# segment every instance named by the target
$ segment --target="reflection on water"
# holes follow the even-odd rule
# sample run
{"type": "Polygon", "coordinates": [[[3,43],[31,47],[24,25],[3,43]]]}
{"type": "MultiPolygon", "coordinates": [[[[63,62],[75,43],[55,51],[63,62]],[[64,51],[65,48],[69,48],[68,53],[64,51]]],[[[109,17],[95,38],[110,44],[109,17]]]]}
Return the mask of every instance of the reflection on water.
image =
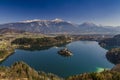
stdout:
{"type": "Polygon", "coordinates": [[[62,47],[66,47],[64,46],[68,44],[69,43],[65,43],[63,44],[59,44],[55,46],[49,46],[45,47],[47,46],[42,47],[36,46],[28,48],[21,47],[19,48],[18,49],[30,51],[34,51],[47,50],[51,48],[51,47],[55,48],[62,47]]]}
{"type": "Polygon", "coordinates": [[[71,57],[63,57],[57,54],[58,51],[64,47],[55,47],[55,46],[48,49],[46,49],[38,51],[32,51],[16,49],[16,52],[0,64],[2,65],[9,66],[15,62],[18,61],[23,61],[27,63],[29,65],[35,69],[39,71],[40,70],[47,72],[50,72],[56,74],[60,76],[65,77],[72,75],[78,74],[86,72],[91,72],[96,71],[96,67],[105,68],[111,68],[113,67],[113,63],[112,65],[105,57],[105,53],[106,55],[107,50],[104,49],[99,46],[97,42],[93,41],[77,41],[70,43],[65,46],[68,48],[71,52],[72,50],[73,56],[71,57]]]}

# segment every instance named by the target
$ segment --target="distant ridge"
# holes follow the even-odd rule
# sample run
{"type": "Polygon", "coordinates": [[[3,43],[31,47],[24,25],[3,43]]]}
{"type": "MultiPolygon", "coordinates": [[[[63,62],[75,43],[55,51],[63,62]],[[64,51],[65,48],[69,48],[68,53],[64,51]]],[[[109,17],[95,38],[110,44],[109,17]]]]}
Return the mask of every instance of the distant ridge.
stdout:
{"type": "Polygon", "coordinates": [[[1,24],[0,27],[0,29],[10,29],[22,31],[32,32],[39,33],[48,34],[57,33],[61,33],[76,34],[115,34],[120,33],[120,29],[119,27],[115,27],[103,26],[97,25],[93,23],[87,22],[83,23],[79,25],[80,24],[76,24],[68,21],[65,21],[61,19],[55,18],[57,19],[51,20],[42,20],[38,19],[30,20],[23,21],[12,23],[1,24]]]}
{"type": "Polygon", "coordinates": [[[1,30],[0,28],[0,34],[13,33],[22,33],[26,31],[21,31],[19,30],[6,28],[2,28],[1,30]]]}

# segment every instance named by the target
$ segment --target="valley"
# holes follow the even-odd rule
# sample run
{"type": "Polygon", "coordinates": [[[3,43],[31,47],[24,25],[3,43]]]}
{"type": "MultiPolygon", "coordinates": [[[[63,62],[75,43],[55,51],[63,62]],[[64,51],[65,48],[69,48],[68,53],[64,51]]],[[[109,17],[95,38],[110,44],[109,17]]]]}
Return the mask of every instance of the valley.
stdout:
{"type": "MultiPolygon", "coordinates": [[[[60,47],[62,48],[63,46],[68,44],[69,46],[69,43],[78,41],[83,41],[83,42],[83,43],[79,42],[81,43],[78,44],[84,44],[85,46],[84,42],[85,41],[86,41],[85,43],[93,44],[97,44],[93,42],[87,42],[88,41],[99,41],[97,42],[108,39],[113,37],[113,35],[81,35],[63,35],[61,36],[60,34],[56,36],[57,35],[46,35],[27,32],[21,33],[17,33],[13,31],[12,33],[8,31],[7,31],[3,34],[1,34],[1,60],[2,65],[7,65],[9,64],[9,66],[13,64],[13,61],[12,64],[6,63],[11,58],[11,56],[17,55],[16,52],[17,51],[18,53],[19,49],[21,54],[22,52],[24,55],[31,56],[26,54],[28,52],[20,51],[23,50],[33,51],[39,50],[37,51],[41,50],[41,51],[45,50],[45,51],[55,47],[60,47]]],[[[101,78],[102,75],[106,73],[113,75],[114,74],[119,74],[119,72],[109,71],[105,71],[99,74],[100,76],[96,76],[98,75],[98,73],[91,73],[93,71],[89,71],[87,72],[91,72],[87,74],[86,75],[81,73],[81,75],[72,76],[73,74],[70,76],[71,75],[67,75],[68,71],[67,73],[66,71],[64,75],[66,75],[65,77],[71,76],[66,79],[69,80],[77,80],[78,78],[81,79],[88,78],[93,79],[92,75],[97,78],[101,78]],[[91,77],[86,77],[89,76],[91,77]]],[[[34,76],[36,74],[39,76],[35,76],[35,79],[38,80],[43,78],[43,80],[48,80],[46,79],[51,78],[51,80],[60,80],[65,78],[62,78],[58,77],[61,74],[58,74],[55,72],[52,73],[59,75],[56,78],[56,76],[52,75],[54,77],[52,78],[48,75],[46,74],[50,72],[45,70],[46,73],[44,73],[45,76],[41,78],[38,78],[43,75],[41,73],[40,75],[37,73],[29,74],[30,76],[34,76]]],[[[8,79],[12,78],[14,79],[18,79],[20,78],[16,72],[18,70],[14,70],[16,71],[5,76],[4,74],[9,73],[7,72],[5,73],[1,72],[2,76],[1,75],[1,79],[8,79]],[[14,74],[12,73],[16,73],[16,75],[15,77],[11,77],[9,76],[14,74]]],[[[28,76],[24,76],[20,79],[30,80],[28,76]]],[[[21,60],[27,62],[28,64],[27,59],[25,60],[23,59],[23,60],[18,57],[14,56],[20,60],[14,60],[16,61],[14,62],[21,60]]],[[[35,70],[39,71],[39,69],[34,66],[31,66],[35,68],[35,70]]],[[[22,73],[19,73],[19,75],[22,75],[23,73],[28,74],[29,73],[24,72],[22,73]]],[[[109,65],[110,68],[111,64],[106,63],[104,63],[109,65]]],[[[15,69],[19,69],[21,67],[19,67],[15,69]]],[[[107,79],[107,77],[105,76],[103,77],[107,79]]],[[[75,55],[76,54],[73,54],[73,58],[75,55]]],[[[37,53],[39,57],[40,54],[37,53]]],[[[44,64],[41,64],[41,66],[43,65],[44,67],[44,64]]],[[[93,47],[90,45],[86,45],[89,46],[93,47]]],[[[52,55],[51,56],[56,56],[54,55],[56,54],[52,55]]],[[[103,51],[101,52],[105,52],[107,51],[103,51]]],[[[2,70],[6,69],[8,68],[5,68],[2,70]]],[[[48,58],[50,58],[50,55],[49,56],[48,58]]],[[[112,79],[111,75],[110,78],[112,79]]],[[[50,70],[52,70],[51,67],[50,70]]],[[[93,48],[94,50],[94,45],[93,48]]],[[[77,46],[76,49],[77,51],[77,46]]],[[[25,57],[21,57],[23,58],[25,57]]],[[[36,56],[35,58],[37,58],[36,56]]],[[[33,58],[32,60],[34,60],[33,58]]],[[[23,62],[22,64],[24,64],[23,62]]],[[[103,63],[102,65],[104,65],[103,63]]],[[[12,69],[14,69],[13,67],[12,69]]],[[[78,67],[77,69],[79,69],[78,67]]],[[[32,80],[32,78],[30,79],[32,80]]],[[[74,47],[73,48],[74,50],[74,47]]],[[[92,69],[92,66],[91,67],[92,69]]],[[[56,68],[57,70],[57,67],[56,68]]],[[[44,71],[44,68],[43,69],[44,71]]]]}
{"type": "Polygon", "coordinates": [[[120,80],[120,0],[0,0],[0,80],[120,80]]]}
{"type": "Polygon", "coordinates": [[[119,64],[119,55],[117,59],[114,58],[117,56],[113,53],[112,55],[108,54],[106,50],[110,50],[105,48],[110,45],[113,47],[114,46],[118,46],[120,45],[116,43],[116,40],[119,41],[119,35],[111,34],[72,34],[72,35],[67,33],[53,34],[54,33],[46,34],[38,33],[34,32],[30,32],[19,30],[7,28],[2,28],[4,29],[0,29],[0,54],[1,68],[0,75],[1,73],[0,79],[11,79],[18,80],[16,79],[30,80],[34,80],[32,79],[39,80],[48,80],[46,79],[55,80],[73,80],[82,79],[80,80],[88,79],[95,80],[99,79],[101,80],[106,79],[104,80],[109,79],[113,80],[120,76],[117,76],[113,78],[112,76],[120,74],[118,71],[119,71],[119,68],[117,67],[112,69],[114,63],[116,66],[116,63],[119,64]],[[72,67],[73,69],[73,66],[69,67],[67,68],[69,69],[61,68],[66,72],[59,72],[58,68],[60,67],[57,67],[63,64],[63,63],[59,62],[64,60],[68,63],[67,64],[69,63],[69,58],[68,60],[64,58],[62,60],[62,56],[58,55],[54,54],[56,52],[61,49],[65,47],[67,47],[72,50],[73,50],[74,54],[71,58],[72,62],[70,65],[65,65],[68,66],[73,65],[73,64],[77,66],[80,67],[80,65],[76,64],[74,64],[76,62],[77,56],[82,57],[80,54],[75,54],[80,52],[74,52],[75,51],[77,51],[80,46],[83,47],[79,50],[83,50],[87,48],[88,51],[89,51],[88,47],[90,46],[91,47],[90,52],[94,54],[94,56],[88,54],[88,52],[84,52],[81,52],[87,55],[89,55],[88,60],[90,59],[94,61],[95,61],[94,58],[97,57],[96,53],[100,55],[101,55],[99,58],[100,61],[94,63],[100,63],[95,66],[89,66],[92,64],[88,64],[89,68],[87,70],[87,66],[85,69],[82,67],[85,67],[87,65],[84,65],[84,58],[81,63],[83,66],[81,66],[81,70],[82,69],[81,71],[80,68],[76,68],[74,67],[74,71],[71,70],[72,67]],[[54,58],[48,61],[50,62],[48,63],[54,64],[54,60],[59,61],[56,63],[58,63],[55,70],[49,67],[42,67],[46,65],[42,63],[44,62],[42,61],[46,61],[43,63],[47,63],[45,56],[49,59],[49,58],[54,58]],[[98,73],[96,71],[97,69],[97,66],[102,66],[104,68],[98,68],[98,69],[102,69],[102,72],[98,73]],[[92,52],[91,50],[95,50],[94,49],[95,46],[97,51],[97,48],[99,51],[103,53],[104,54],[99,53],[96,51],[92,52]],[[106,55],[106,59],[103,59],[103,62],[105,63],[101,63],[101,57],[106,55]],[[32,56],[34,57],[30,59],[34,62],[29,62],[28,59],[30,58],[25,58],[29,56],[29,57],[32,56]],[[42,62],[37,62],[36,58],[39,60],[39,58],[37,58],[41,56],[41,58],[42,62]],[[32,69],[31,67],[29,71],[29,66],[28,66],[27,65],[28,64],[32,66],[32,69]],[[30,55],[33,53],[38,56],[36,56],[30,55]],[[31,69],[33,73],[31,74],[27,73],[30,72],[31,72],[31,69]],[[15,63],[16,64],[12,66],[14,67],[10,67],[10,66],[15,63]],[[9,68],[5,67],[1,67],[4,66],[9,66],[9,68]],[[44,51],[47,51],[48,49],[47,55],[44,51]],[[49,72],[55,73],[53,74],[49,74],[49,72]],[[42,52],[43,53],[46,55],[42,56],[42,52]],[[111,76],[107,77],[106,76],[110,74],[111,76]],[[12,70],[14,70],[10,73],[8,72],[12,70]],[[24,68],[25,68],[27,72],[23,72],[25,71],[24,68]],[[101,48],[102,47],[106,49],[105,50],[101,48]],[[53,51],[49,51],[51,49],[53,49],[53,51]],[[112,63],[110,63],[106,60],[108,60],[112,63]],[[68,45],[73,45],[69,47],[68,45]],[[18,65],[22,67],[17,67],[18,65]],[[36,65],[40,67],[33,66],[36,65]],[[43,69],[38,69],[41,67],[43,69]],[[12,77],[13,74],[17,74],[13,76],[12,77]],[[31,54],[26,54],[26,53],[30,53],[31,54]],[[42,65],[37,65],[37,64],[41,64],[42,65]],[[41,72],[41,71],[45,71],[46,72],[41,72]],[[103,43],[105,44],[107,45],[103,45],[103,43]],[[48,58],[47,56],[48,54],[49,56],[48,58]],[[23,68],[22,66],[23,64],[24,66],[23,68]],[[24,67],[26,66],[28,67],[26,68],[24,67]],[[60,77],[58,76],[62,76],[62,78],[60,77]],[[87,46],[84,46],[82,45],[86,45],[87,46]],[[50,56],[49,54],[51,53],[51,55],[50,56]],[[91,45],[94,44],[94,46],[91,45]],[[74,46],[75,44],[76,46],[76,47],[74,46]],[[100,44],[101,47],[99,47],[100,44]],[[20,62],[18,62],[16,61],[20,61],[20,62]],[[21,61],[25,61],[23,62],[21,62],[21,61]],[[24,62],[28,63],[26,64],[24,62]],[[57,50],[54,49],[56,48],[57,50]],[[35,52],[38,51],[37,53],[35,52]],[[35,63],[36,61],[36,64],[33,63],[35,63]],[[78,71],[80,70],[81,72],[78,71]],[[83,73],[86,72],[88,73],[83,73]],[[67,74],[70,73],[72,74],[67,74]],[[24,74],[26,75],[21,75],[24,74]],[[112,40],[112,44],[111,42],[112,40]],[[18,71],[19,69],[19,73],[18,71]]]}

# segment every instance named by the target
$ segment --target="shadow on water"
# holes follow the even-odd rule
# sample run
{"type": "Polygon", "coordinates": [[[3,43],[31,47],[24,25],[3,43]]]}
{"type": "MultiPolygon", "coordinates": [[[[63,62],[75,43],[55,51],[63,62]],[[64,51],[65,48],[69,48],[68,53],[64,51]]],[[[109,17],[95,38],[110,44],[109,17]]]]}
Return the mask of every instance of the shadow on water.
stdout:
{"type": "Polygon", "coordinates": [[[50,49],[50,48],[55,46],[56,47],[64,47],[68,44],[70,43],[63,43],[65,44],[61,44],[49,46],[42,46],[44,47],[37,46],[33,46],[29,48],[22,48],[24,47],[17,48],[17,49],[29,51],[37,51],[46,50],[50,49]]]}
{"type": "MultiPolygon", "coordinates": [[[[33,51],[38,51],[47,50],[53,47],[64,47],[68,44],[70,43],[63,43],[65,44],[60,44],[53,46],[48,46],[40,47],[36,46],[29,48],[22,48],[24,47],[16,48],[20,50],[33,51]]],[[[7,57],[8,58],[16,52],[13,52],[13,53],[6,57],[4,60],[0,61],[0,65],[1,64],[5,61],[6,61],[7,57]]]]}
{"type": "Polygon", "coordinates": [[[100,46],[103,48],[107,50],[111,50],[113,48],[120,48],[120,46],[106,46],[104,47],[100,46]]]}
{"type": "Polygon", "coordinates": [[[106,50],[101,48],[100,47],[97,42],[92,41],[76,41],[69,44],[68,43],[66,44],[57,45],[46,47],[31,49],[27,49],[27,52],[25,49],[23,50],[16,49],[16,53],[10,56],[4,61],[3,60],[2,64],[0,63],[1,66],[9,66],[15,62],[18,61],[23,61],[29,65],[33,68],[38,71],[44,71],[48,73],[50,72],[56,74],[60,76],[65,77],[72,75],[79,74],[86,72],[93,72],[97,70],[97,71],[101,71],[105,69],[102,68],[109,68],[113,67],[113,64],[109,63],[105,58],[105,54],[106,50]],[[71,51],[73,52],[73,56],[67,57],[61,56],[56,52],[62,49],[64,49],[64,47],[66,47],[71,51]],[[98,67],[97,69],[95,68],[98,67]],[[38,51],[35,51],[36,50],[38,51]]]}

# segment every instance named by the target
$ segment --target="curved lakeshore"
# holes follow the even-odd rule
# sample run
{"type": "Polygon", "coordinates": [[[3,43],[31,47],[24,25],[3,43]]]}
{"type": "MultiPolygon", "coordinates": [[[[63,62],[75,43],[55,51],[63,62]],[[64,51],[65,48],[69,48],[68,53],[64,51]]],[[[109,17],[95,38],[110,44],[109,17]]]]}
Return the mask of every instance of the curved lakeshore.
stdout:
{"type": "Polygon", "coordinates": [[[24,38],[26,37],[21,38],[17,38],[11,41],[12,42],[6,41],[1,41],[0,44],[0,62],[4,60],[9,56],[14,53],[15,49],[17,49],[18,47],[18,49],[33,50],[39,50],[48,49],[52,47],[53,46],[60,46],[64,44],[66,44],[70,42],[71,42],[71,38],[70,37],[62,36],[58,36],[56,37],[50,37],[36,38],[24,38]]]}
{"type": "MultiPolygon", "coordinates": [[[[69,39],[62,42],[63,38],[60,40],[59,38],[58,41],[55,37],[51,38],[46,38],[47,37],[43,38],[20,38],[14,39],[12,42],[12,47],[14,47],[14,49],[20,48],[20,49],[24,48],[22,49],[30,49],[35,50],[36,47],[36,50],[38,46],[41,50],[42,47],[50,47],[55,46],[60,44],[61,45],[65,43],[68,43],[72,40],[69,40],[69,39]],[[43,43],[42,45],[41,42],[38,43],[39,40],[43,40],[42,44],[43,43]],[[47,44],[47,41],[48,43],[50,39],[50,43],[47,44]],[[37,47],[33,45],[35,45],[36,43],[37,47]],[[55,43],[52,42],[56,41],[55,42],[55,43]]],[[[94,42],[90,41],[92,42],[87,41],[83,41],[83,43],[81,45],[84,49],[81,49],[79,48],[81,47],[74,47],[80,45],[77,43],[77,41],[72,43],[75,43],[75,45],[70,46],[73,47],[69,49],[72,50],[74,49],[77,51],[79,50],[80,49],[80,52],[82,50],[86,51],[86,49],[85,45],[88,46],[87,50],[88,52],[93,51],[94,51],[94,48],[96,48],[96,51],[95,53],[91,52],[92,53],[94,54],[88,54],[88,57],[86,57],[89,61],[93,59],[95,62],[94,57],[95,59],[97,58],[97,59],[100,57],[100,58],[103,58],[101,57],[100,56],[103,56],[105,55],[101,55],[101,51],[103,54],[107,51],[103,51],[105,50],[101,48],[100,47],[97,42],[94,42]],[[95,55],[97,53],[97,54],[99,53],[99,56],[98,58],[97,57],[97,56],[95,57],[96,56],[92,57],[91,55],[95,55]],[[99,51],[99,47],[100,48],[100,53],[97,51],[98,49],[99,51]],[[97,43],[97,46],[93,46],[93,44],[96,45],[97,43]],[[75,48],[76,48],[78,49],[75,49],[75,48]]],[[[76,75],[76,72],[75,75],[77,76],[71,76],[66,79],[69,80],[73,80],[82,79],[80,80],[85,79],[91,79],[91,80],[95,78],[101,80],[103,80],[103,77],[104,79],[108,79],[107,77],[107,74],[114,75],[113,76],[116,74],[120,74],[118,72],[110,71],[105,71],[98,74],[98,73],[89,71],[87,72],[91,72],[90,73],[80,74],[81,75],[76,75]],[[105,74],[106,74],[105,76],[102,75],[105,74]]],[[[39,54],[38,55],[39,51],[38,53],[35,53],[33,54],[39,56],[35,58],[37,59],[42,59],[42,57],[46,57],[44,56],[46,55],[42,56],[39,54]]],[[[70,59],[63,59],[63,62],[62,59],[63,58],[61,57],[56,57],[56,55],[54,56],[59,59],[60,58],[61,58],[61,62],[62,61],[63,63],[70,60],[73,61],[70,59]]],[[[106,65],[106,63],[104,60],[102,61],[103,60],[98,60],[99,61],[96,63],[100,63],[98,67],[101,66],[101,63],[104,61],[104,62],[105,64],[102,64],[105,65],[106,65]]],[[[115,79],[118,77],[120,76],[113,77],[115,78],[113,79],[111,75],[110,77],[109,75],[109,79],[114,80],[115,79]]],[[[54,59],[55,60],[54,58],[49,55],[49,59],[48,57],[49,61],[50,61],[54,59]]],[[[24,50],[21,52],[20,53],[23,53],[25,57],[26,59],[26,54],[24,54],[24,50]]],[[[74,69],[73,68],[74,65],[75,66],[75,64],[73,64],[73,65],[72,67],[72,64],[71,67],[72,69],[75,70],[76,70],[74,67],[74,69]]],[[[56,80],[62,80],[58,78],[58,76],[56,80]]],[[[22,56],[20,55],[22,54],[18,54],[23,58],[25,58],[22,56]]],[[[78,67],[82,69],[81,66],[81,65],[78,67]]],[[[50,49],[49,50],[48,48],[48,52],[50,52],[52,51],[49,51],[50,49]]],[[[27,53],[28,57],[30,57],[29,54],[28,55],[27,53]]],[[[79,58],[81,58],[82,59],[82,57],[79,56],[79,58]]],[[[55,49],[58,50],[59,50],[59,48],[55,49]]],[[[76,56],[76,53],[73,57],[73,59],[75,55],[76,56]]],[[[72,44],[68,44],[69,46],[72,44]]],[[[3,61],[5,58],[7,57],[3,58],[3,61]]],[[[101,68],[103,69],[106,67],[101,68]]],[[[52,48],[51,49],[52,50],[54,47],[52,48]]],[[[81,53],[80,53],[80,54],[84,55],[81,53]]],[[[30,59],[34,60],[32,58],[30,59]]],[[[84,61],[83,59],[82,61],[82,62],[84,61]]],[[[33,68],[35,67],[33,66],[32,66],[33,68]]],[[[43,68],[41,67],[40,67],[41,69],[43,68]]],[[[60,72],[58,71],[57,71],[58,73],[60,72]]],[[[19,61],[19,56],[18,59],[19,61]]],[[[44,52],[43,50],[42,52],[44,52]]],[[[54,52],[53,50],[52,53],[53,52],[54,52]]],[[[29,53],[31,53],[30,51],[29,53]]],[[[78,53],[77,55],[78,57],[78,53]]],[[[31,56],[33,57],[35,56],[31,56]]],[[[27,63],[29,63],[28,61],[27,63]]],[[[44,62],[41,62],[43,63],[44,63],[44,62]]],[[[94,65],[93,63],[92,65],[94,65]]],[[[49,72],[51,72],[50,70],[49,72]]],[[[67,73],[69,73],[68,71],[67,73]]],[[[32,73],[31,75],[33,75],[32,73]]],[[[66,80],[65,78],[64,80],[66,80]]],[[[39,61],[40,62],[41,60],[39,61]]],[[[43,61],[45,60],[42,60],[43,61]]],[[[43,66],[44,68],[44,65],[43,66]]],[[[43,70],[44,72],[44,69],[43,70]]],[[[71,72],[71,69],[70,70],[71,72]]]]}
{"type": "Polygon", "coordinates": [[[5,41],[1,41],[0,44],[0,62],[4,60],[9,56],[14,53],[14,49],[15,50],[9,43],[10,42],[5,41]]]}
{"type": "Polygon", "coordinates": [[[71,38],[70,37],[62,36],[58,36],[56,37],[50,37],[36,38],[23,38],[25,37],[21,38],[18,38],[14,40],[11,42],[12,46],[14,46],[16,48],[25,49],[29,49],[38,50],[42,48],[49,47],[47,48],[54,46],[58,46],[63,44],[67,44],[67,43],[71,42],[71,38]]]}
{"type": "Polygon", "coordinates": [[[85,73],[76,75],[72,75],[65,78],[63,78],[54,74],[50,73],[46,73],[42,71],[37,71],[30,67],[30,66],[23,62],[16,62],[9,67],[0,66],[0,79],[3,80],[119,80],[120,76],[120,64],[117,65],[110,70],[105,70],[101,72],[97,72],[85,73]]]}
{"type": "Polygon", "coordinates": [[[52,47],[46,50],[42,50],[38,51],[39,50],[33,51],[24,50],[20,49],[16,49],[14,54],[9,57],[4,61],[0,64],[2,65],[9,66],[13,64],[14,62],[19,61],[23,61],[25,62],[33,68],[38,71],[40,71],[42,70],[48,73],[50,72],[60,76],[62,77],[66,77],[72,75],[80,74],[86,72],[94,72],[98,71],[97,67],[104,68],[112,68],[113,66],[110,62],[109,63],[105,57],[106,50],[102,48],[98,45],[98,42],[94,41],[75,41],[65,45],[74,55],[71,57],[62,57],[62,56],[57,54],[58,51],[64,48],[65,47],[56,47],[58,48],[52,47]],[[97,57],[97,61],[96,59],[97,57]],[[92,62],[89,62],[90,61],[92,62]]]}
{"type": "Polygon", "coordinates": [[[0,50],[0,62],[1,62],[14,53],[14,49],[10,49],[12,50],[0,50]]]}

